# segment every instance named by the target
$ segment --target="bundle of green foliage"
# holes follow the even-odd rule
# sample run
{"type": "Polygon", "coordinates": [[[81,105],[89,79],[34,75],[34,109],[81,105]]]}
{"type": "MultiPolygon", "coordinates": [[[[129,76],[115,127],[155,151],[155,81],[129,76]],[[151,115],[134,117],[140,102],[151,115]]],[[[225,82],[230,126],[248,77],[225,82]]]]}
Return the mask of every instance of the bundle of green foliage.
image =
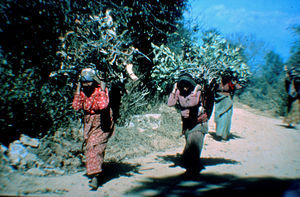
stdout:
{"type": "Polygon", "coordinates": [[[167,47],[163,45],[159,47],[153,44],[154,52],[155,55],[154,60],[155,65],[152,71],[152,77],[156,87],[160,92],[164,92],[178,77],[181,73],[189,73],[191,74],[202,83],[206,84],[214,80],[218,83],[220,82],[222,77],[228,75],[233,79],[237,80],[242,85],[248,81],[250,74],[249,68],[246,64],[246,60],[243,55],[243,51],[241,47],[234,46],[225,40],[221,35],[214,31],[209,31],[204,34],[202,46],[193,45],[189,47],[181,54],[176,54],[167,47]]]}
{"type": "MultiPolygon", "coordinates": [[[[128,46],[123,36],[126,32],[125,30],[120,36],[116,32],[116,24],[114,24],[112,17],[108,9],[105,14],[101,12],[99,14],[92,16],[91,15],[87,16],[85,15],[80,18],[75,20],[74,30],[68,31],[64,36],[59,38],[62,42],[60,49],[57,53],[62,57],[61,65],[59,71],[53,71],[50,75],[50,77],[58,77],[59,74],[68,75],[71,73],[79,74],[80,70],[86,67],[91,67],[101,72],[103,78],[107,81],[119,81],[123,82],[125,80],[126,72],[125,66],[131,62],[132,62],[133,53],[136,49],[132,47],[128,46]]],[[[76,76],[70,75],[72,77],[76,79],[76,76]]]]}

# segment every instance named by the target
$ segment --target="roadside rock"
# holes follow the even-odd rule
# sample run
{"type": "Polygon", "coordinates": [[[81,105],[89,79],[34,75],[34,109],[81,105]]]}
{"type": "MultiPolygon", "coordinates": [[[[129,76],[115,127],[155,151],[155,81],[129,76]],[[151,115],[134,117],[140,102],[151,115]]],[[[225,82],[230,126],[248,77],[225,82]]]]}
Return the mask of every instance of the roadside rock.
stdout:
{"type": "Polygon", "coordinates": [[[20,142],[24,145],[30,146],[36,148],[39,146],[39,140],[34,138],[30,138],[29,136],[22,134],[21,133],[20,142]]]}
{"type": "Polygon", "coordinates": [[[8,156],[10,162],[12,166],[14,166],[19,169],[25,169],[34,167],[38,167],[43,165],[43,161],[40,160],[36,155],[32,153],[18,140],[15,141],[9,145],[8,156]]]}
{"type": "Polygon", "coordinates": [[[22,159],[21,158],[20,165],[17,167],[23,169],[24,169],[24,170],[29,168],[40,167],[42,166],[44,162],[39,159],[35,154],[28,152],[26,156],[22,159]]]}
{"type": "Polygon", "coordinates": [[[149,130],[157,130],[161,125],[161,114],[146,114],[144,115],[137,115],[133,116],[131,122],[129,123],[129,127],[137,127],[140,132],[143,132],[149,130]]]}
{"type": "Polygon", "coordinates": [[[8,148],[3,145],[0,145],[0,173],[3,175],[11,173],[14,171],[13,167],[9,165],[9,159],[7,155],[8,149],[8,148]]]}
{"type": "Polygon", "coordinates": [[[62,166],[63,158],[63,157],[59,155],[60,156],[58,156],[54,154],[46,161],[47,165],[49,165],[55,167],[60,167],[62,166]]]}
{"type": "Polygon", "coordinates": [[[9,149],[5,146],[1,144],[0,147],[0,151],[2,154],[6,154],[8,150],[9,149]]]}
{"type": "Polygon", "coordinates": [[[79,158],[69,158],[71,159],[66,159],[68,160],[64,161],[64,167],[73,167],[75,169],[79,169],[82,165],[82,163],[79,158]]]}
{"type": "Polygon", "coordinates": [[[46,174],[46,172],[41,169],[37,168],[33,168],[29,169],[27,172],[26,170],[26,174],[36,176],[45,176],[46,174]]]}
{"type": "Polygon", "coordinates": [[[65,171],[57,168],[45,168],[44,170],[49,173],[51,174],[62,175],[66,172],[65,171]]]}
{"type": "Polygon", "coordinates": [[[23,146],[19,140],[17,140],[10,144],[9,143],[9,147],[8,156],[10,161],[13,166],[18,166],[20,164],[21,160],[25,158],[28,153],[25,146],[23,146]]]}

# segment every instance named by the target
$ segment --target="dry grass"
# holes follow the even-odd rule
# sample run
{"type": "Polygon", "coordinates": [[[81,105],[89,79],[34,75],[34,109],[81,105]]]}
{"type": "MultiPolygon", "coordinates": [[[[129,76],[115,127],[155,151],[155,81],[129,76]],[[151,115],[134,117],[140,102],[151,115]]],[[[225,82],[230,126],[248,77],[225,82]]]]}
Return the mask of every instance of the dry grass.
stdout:
{"type": "Polygon", "coordinates": [[[166,104],[161,104],[150,111],[154,111],[157,113],[145,113],[144,115],[134,116],[128,125],[124,127],[117,127],[116,130],[115,135],[110,139],[106,153],[106,160],[110,160],[119,161],[123,159],[136,157],[148,154],[154,151],[161,151],[165,149],[181,145],[184,143],[184,138],[180,137],[181,129],[181,121],[180,114],[173,108],[169,108],[166,104]],[[150,115],[157,116],[160,118],[144,118],[150,115]]]}

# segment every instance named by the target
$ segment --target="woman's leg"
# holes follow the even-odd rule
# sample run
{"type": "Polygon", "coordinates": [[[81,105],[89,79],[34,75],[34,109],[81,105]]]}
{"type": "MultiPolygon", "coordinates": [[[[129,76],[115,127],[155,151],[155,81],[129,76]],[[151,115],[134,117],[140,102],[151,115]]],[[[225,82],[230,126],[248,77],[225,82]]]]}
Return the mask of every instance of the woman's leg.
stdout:
{"type": "Polygon", "coordinates": [[[233,110],[232,108],[227,112],[225,112],[227,113],[223,115],[225,116],[224,119],[225,119],[224,123],[225,127],[224,125],[224,131],[222,137],[224,140],[228,140],[228,139],[230,135],[231,126],[232,118],[233,110]]]}
{"type": "Polygon", "coordinates": [[[205,136],[202,132],[198,131],[196,131],[189,133],[189,131],[186,135],[186,144],[182,155],[182,159],[185,166],[187,170],[198,174],[202,167],[200,161],[200,157],[203,145],[204,137],[205,136]]]}
{"type": "Polygon", "coordinates": [[[104,162],[104,158],[105,152],[107,145],[108,139],[110,135],[110,133],[106,132],[98,131],[100,132],[95,132],[93,133],[95,134],[90,136],[87,142],[86,154],[86,165],[87,175],[91,176],[91,181],[89,184],[92,188],[93,189],[99,188],[98,187],[98,183],[99,175],[102,171],[102,166],[104,162]]]}
{"type": "Polygon", "coordinates": [[[94,174],[96,175],[92,175],[91,178],[90,183],[89,181],[89,186],[93,189],[97,189],[98,187],[98,182],[99,174],[94,174]]]}

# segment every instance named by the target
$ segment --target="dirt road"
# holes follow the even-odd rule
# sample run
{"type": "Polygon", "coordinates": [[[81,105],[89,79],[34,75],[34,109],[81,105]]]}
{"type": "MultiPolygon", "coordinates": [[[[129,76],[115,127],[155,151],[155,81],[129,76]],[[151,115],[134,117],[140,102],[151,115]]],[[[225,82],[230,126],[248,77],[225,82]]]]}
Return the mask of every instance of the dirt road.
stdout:
{"type": "Polygon", "coordinates": [[[11,174],[6,177],[1,177],[1,195],[23,195],[54,196],[58,195],[69,196],[214,196],[218,195],[227,196],[287,196],[297,192],[300,196],[300,131],[299,126],[293,129],[287,128],[282,124],[282,120],[260,115],[254,111],[244,106],[234,108],[232,127],[232,138],[227,142],[214,140],[214,123],[212,118],[209,123],[210,127],[209,132],[205,137],[205,144],[201,155],[204,167],[199,176],[189,177],[184,174],[185,169],[180,166],[180,153],[184,147],[180,147],[162,152],[156,152],[144,157],[126,160],[118,163],[106,163],[104,167],[104,173],[101,180],[101,185],[97,191],[91,191],[88,186],[88,179],[83,172],[71,175],[47,177],[27,176],[16,174],[11,174]]]}

